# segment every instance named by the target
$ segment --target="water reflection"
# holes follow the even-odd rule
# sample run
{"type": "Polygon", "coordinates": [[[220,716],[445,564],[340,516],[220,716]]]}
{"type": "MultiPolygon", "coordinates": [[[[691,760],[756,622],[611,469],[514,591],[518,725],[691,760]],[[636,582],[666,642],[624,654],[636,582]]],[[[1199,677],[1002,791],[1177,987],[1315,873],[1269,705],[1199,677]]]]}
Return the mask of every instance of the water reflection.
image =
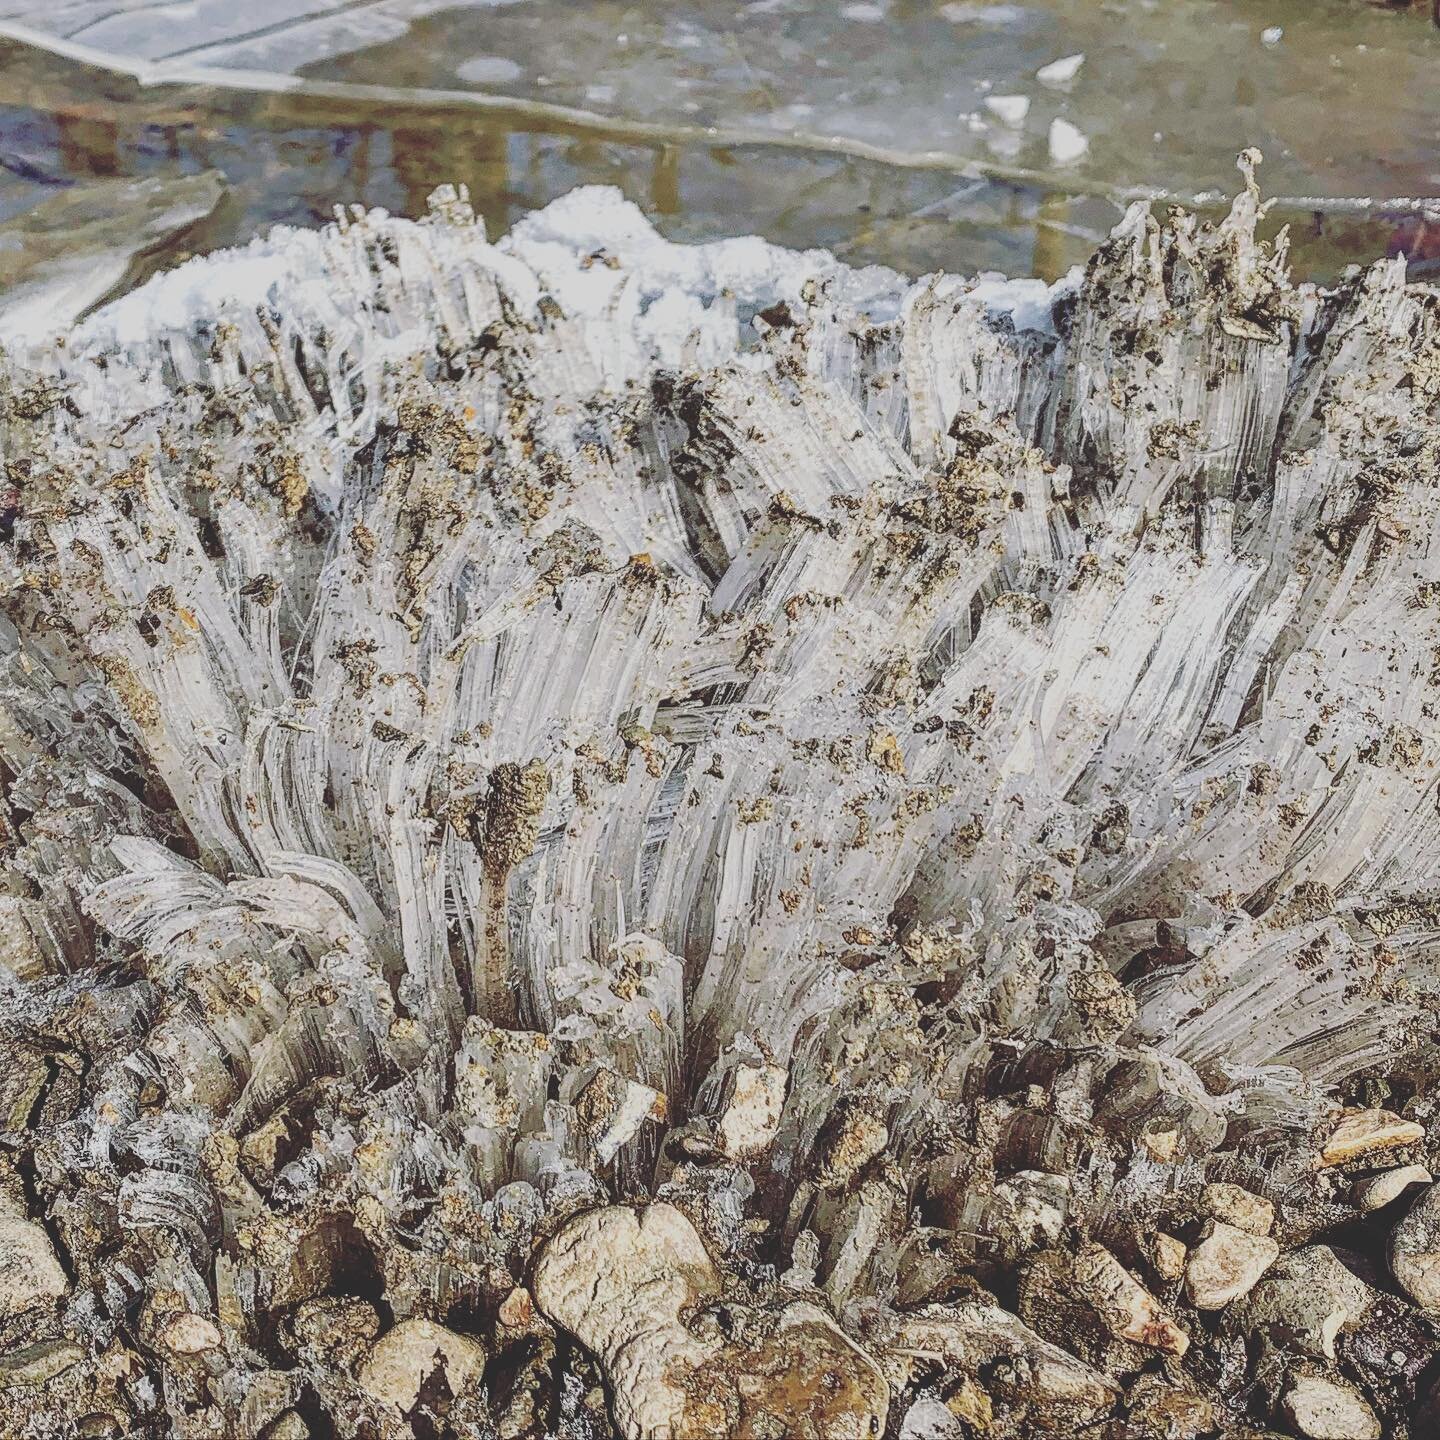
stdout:
{"type": "MultiPolygon", "coordinates": [[[[226,203],[183,239],[185,253],[240,242],[276,221],[310,226],[328,221],[337,202],[379,205],[401,214],[423,213],[428,192],[444,181],[464,181],[492,233],[500,233],[520,214],[586,182],[616,185],[674,239],[700,239],[751,231],[791,246],[826,246],[853,263],[881,262],[914,274],[937,268],[1057,276],[1086,257],[1121,213],[1108,198],[778,147],[640,143],[594,127],[465,109],[376,106],[345,100],[169,87],[153,90],[12,45],[0,47],[0,219],[16,215],[61,187],[96,178],[167,176],[217,169],[231,188],[226,203]]],[[[1332,279],[1344,265],[1406,246],[1426,259],[1440,250],[1440,223],[1399,216],[1327,217],[1301,212],[1275,217],[1291,223],[1299,272],[1332,279]]]]}
{"type": "Polygon", "coordinates": [[[347,0],[189,0],[174,6],[147,0],[0,0],[0,30],[112,71],[241,90],[295,90],[388,104],[468,106],[606,125],[612,137],[653,144],[781,144],[920,165],[936,162],[1053,188],[1055,179],[1114,195],[1137,189],[1185,197],[1231,186],[1230,156],[1255,144],[1269,153],[1273,194],[1401,197],[1434,194],[1440,118],[1433,101],[1440,35],[1417,4],[1355,0],[933,0],[673,0],[643,7],[624,0],[347,0]],[[1077,128],[1089,143],[1071,171],[1047,142],[1055,121],[1077,128]],[[996,94],[1024,98],[1028,112],[998,121],[986,102],[996,94]],[[1068,55],[1076,65],[1057,76],[1052,65],[1068,55]]]}
{"type": "Polygon", "coordinates": [[[120,175],[119,126],[112,118],[82,111],[62,110],[56,114],[57,146],[62,173],[76,173],[107,177],[120,175]]]}

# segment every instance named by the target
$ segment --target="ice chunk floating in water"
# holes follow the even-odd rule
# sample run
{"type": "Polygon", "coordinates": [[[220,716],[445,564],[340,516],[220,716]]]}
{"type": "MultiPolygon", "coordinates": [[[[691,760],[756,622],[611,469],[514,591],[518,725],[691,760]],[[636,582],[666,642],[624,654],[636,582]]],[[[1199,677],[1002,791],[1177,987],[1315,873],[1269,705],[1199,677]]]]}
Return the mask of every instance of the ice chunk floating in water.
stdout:
{"type": "Polygon", "coordinates": [[[50,343],[13,344],[0,359],[6,487],[0,517],[0,1026],[4,1185],[0,1357],[24,1436],[101,1413],[132,1434],[509,1434],[912,1435],[947,1397],[1007,1437],[1107,1426],[1147,1405],[1258,1422],[1343,1353],[1356,1405],[1394,1431],[1422,1413],[1435,1350],[1423,1214],[1399,1235],[1395,1293],[1361,1284],[1343,1258],[1362,1245],[1381,1263],[1396,1216],[1370,1197],[1390,1166],[1433,1174],[1435,952],[1440,935],[1435,635],[1440,312],[1388,261],[1333,294],[1292,285],[1249,183],[1220,227],[1133,210],[1085,271],[1058,287],[862,271],[753,240],[674,246],[609,191],[573,194],[492,244],[454,190],[420,223],[355,212],[324,232],[286,231],[160,277],[50,343]],[[1314,1324],[1299,1274],[1331,1287],[1314,1324]]]}
{"type": "Polygon", "coordinates": [[[169,179],[152,178],[141,181],[99,180],[64,189],[0,227],[0,332],[10,344],[22,337],[55,336],[88,310],[140,278],[135,272],[152,258],[157,266],[163,251],[215,210],[226,190],[219,174],[211,172],[169,179]]]}

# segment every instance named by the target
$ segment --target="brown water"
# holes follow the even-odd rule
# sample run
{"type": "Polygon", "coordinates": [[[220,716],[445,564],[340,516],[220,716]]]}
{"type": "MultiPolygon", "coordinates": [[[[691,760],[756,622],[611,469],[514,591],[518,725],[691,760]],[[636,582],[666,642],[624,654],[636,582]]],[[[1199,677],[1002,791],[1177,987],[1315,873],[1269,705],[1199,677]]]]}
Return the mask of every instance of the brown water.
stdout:
{"type": "MultiPolygon", "coordinates": [[[[616,185],[675,239],[755,232],[786,245],[826,247],[854,262],[879,261],[914,274],[937,268],[1055,277],[1085,258],[1122,212],[1129,192],[1163,170],[1163,158],[1099,154],[1071,174],[1021,163],[1029,155],[947,164],[914,152],[897,164],[776,134],[733,144],[710,138],[696,125],[665,126],[671,97],[653,102],[643,125],[527,107],[483,108],[424,89],[436,48],[463,21],[473,36],[453,53],[473,55],[481,41],[502,58],[524,39],[517,13],[507,9],[418,22],[405,37],[318,64],[330,93],[285,93],[210,84],[140,85],[126,76],[3,41],[0,51],[0,221],[17,215],[58,192],[103,177],[175,176],[217,169],[230,190],[214,215],[189,231],[160,258],[240,242],[272,223],[322,224],[342,201],[419,214],[430,190],[443,181],[464,181],[494,234],[522,213],[584,183],[616,185]]],[[[1327,208],[1337,193],[1398,197],[1439,192],[1440,150],[1432,114],[1427,131],[1382,141],[1373,114],[1355,134],[1383,155],[1351,153],[1325,164],[1335,137],[1316,135],[1313,161],[1277,155],[1261,174],[1297,182],[1330,176],[1325,202],[1276,208],[1274,220],[1291,226],[1296,270],[1308,278],[1331,279],[1347,264],[1403,249],[1424,267],[1440,256],[1440,222],[1410,207],[1382,203],[1355,213],[1327,208]]],[[[1172,145],[1186,183],[1233,179],[1233,141],[1257,128],[1274,140],[1274,119],[1251,126],[1230,107],[1207,151],[1196,131],[1216,104],[1214,75],[1197,76],[1190,88],[1197,108],[1178,115],[1170,69],[1157,68],[1148,116],[1136,95],[1115,96],[1109,110],[1114,134],[1161,121],[1183,132],[1172,145]]],[[[1035,58],[1050,56],[1056,45],[1030,41],[1018,58],[994,42],[987,51],[998,91],[1019,89],[1035,58]]],[[[1440,64],[1440,39],[1422,15],[1371,15],[1368,23],[1425,47],[1425,64],[1440,64]]],[[[1289,97],[1301,115],[1320,107],[1323,96],[1289,97]]],[[[1091,97],[1087,114],[1106,114],[1104,97],[1091,97]]],[[[553,6],[547,43],[559,55],[553,6]]],[[[1092,48],[1105,45],[1102,32],[1092,27],[1092,48]]],[[[1031,79],[1038,106],[1048,97],[1031,79]]],[[[709,95],[707,118],[721,101],[709,95]]]]}

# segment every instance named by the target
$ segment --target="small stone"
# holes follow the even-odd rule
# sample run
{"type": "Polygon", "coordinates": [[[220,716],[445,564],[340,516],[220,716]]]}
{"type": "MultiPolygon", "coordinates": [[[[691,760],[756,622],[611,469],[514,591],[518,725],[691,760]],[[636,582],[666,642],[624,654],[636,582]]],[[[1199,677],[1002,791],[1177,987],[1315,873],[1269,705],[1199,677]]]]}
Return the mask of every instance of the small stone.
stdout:
{"type": "Polygon", "coordinates": [[[826,1190],[840,1190],[846,1188],[870,1162],[884,1150],[889,1140],[889,1132],[883,1122],[866,1110],[852,1107],[844,1112],[827,1126],[816,1149],[816,1182],[826,1190]]]}
{"type": "Polygon", "coordinates": [[[98,1411],[87,1414],[79,1420],[74,1433],[82,1440],[115,1440],[128,1433],[129,1427],[123,1418],[109,1411],[98,1411]]]}
{"type": "Polygon", "coordinates": [[[1164,1311],[1160,1304],[1111,1252],[1097,1244],[1088,1244],[1077,1254],[1071,1271],[1074,1291],[1094,1308],[1111,1334],[1118,1338],[1180,1356],[1189,1348],[1189,1337],[1164,1311]]]}
{"type": "Polygon", "coordinates": [[[351,1369],[370,1349],[380,1332],[381,1320],[374,1306],[358,1297],[319,1296],[301,1303],[288,1318],[283,1328],[289,1344],[301,1358],[323,1359],[324,1363],[351,1369]]]}
{"type": "Polygon", "coordinates": [[[1398,1167],[1357,1182],[1353,1192],[1354,1201],[1362,1211],[1369,1213],[1379,1210],[1392,1203],[1409,1187],[1416,1184],[1429,1185],[1434,1180],[1431,1172],[1423,1166],[1417,1164],[1398,1167]]]}
{"type": "Polygon", "coordinates": [[[1174,1128],[1155,1131],[1142,1133],[1139,1137],[1139,1143],[1153,1160],[1166,1164],[1173,1162],[1179,1152],[1180,1134],[1174,1128]]]}
{"type": "Polygon", "coordinates": [[[1014,1315],[990,1303],[967,1302],[958,1305],[931,1305],[904,1315],[890,1359],[892,1387],[900,1388],[912,1381],[914,1366],[934,1360],[983,1386],[994,1404],[1005,1409],[1011,1423],[1026,1412],[1032,1410],[1047,1434],[1074,1433],[1111,1411],[1120,1393],[1107,1377],[1069,1352],[1043,1338],[1014,1315]]]}
{"type": "Polygon", "coordinates": [[[1135,1021],[1137,1001],[1120,980],[1107,969],[1075,972],[1070,978],[1067,986],[1077,1020],[1085,1034],[1092,1039],[1109,1039],[1123,1031],[1135,1021]]]}
{"type": "Polygon", "coordinates": [[[694,1225],[674,1206],[658,1202],[639,1212],[615,1205],[574,1217],[550,1239],[534,1269],[533,1292],[541,1311],[595,1353],[611,1385],[616,1426],[630,1440],[698,1440],[716,1434],[782,1435],[800,1440],[866,1440],[884,1432],[890,1392],[878,1367],[816,1305],[795,1301],[778,1314],[754,1315],[732,1342],[713,1324],[702,1329],[693,1323],[696,1307],[720,1294],[720,1278],[694,1225]]]}
{"type": "Polygon", "coordinates": [[[946,1399],[945,1405],[950,1412],[975,1430],[983,1431],[989,1427],[993,1419],[993,1406],[985,1390],[966,1376],[946,1399]]]}
{"type": "Polygon", "coordinates": [[[0,1357],[0,1390],[21,1386],[41,1386],[83,1360],[85,1353],[77,1344],[61,1341],[42,1341],[14,1350],[0,1357]]]}
{"type": "Polygon", "coordinates": [[[1142,1375],[1131,1387],[1125,1397],[1127,1422],[1133,1433],[1165,1440],[1197,1440],[1212,1433],[1216,1427],[1216,1407],[1203,1396],[1168,1383],[1160,1375],[1142,1375]]]}
{"type": "Polygon", "coordinates": [[[797,1300],[775,1317],[764,1317],[754,1342],[726,1348],[712,1365],[692,1376],[692,1428],[675,1430],[675,1440],[708,1440],[711,1434],[785,1437],[789,1440],[869,1440],[884,1433],[889,1401],[889,1389],[877,1365],[845,1336],[828,1315],[816,1305],[797,1300]],[[707,1423],[707,1417],[723,1417],[718,1426],[707,1423]]]}
{"type": "Polygon", "coordinates": [[[1440,1309],[1440,1186],[1433,1185],[1424,1191],[1391,1232],[1389,1255],[1391,1269],[1397,1281],[1418,1305],[1430,1310],[1440,1309]]]}
{"type": "Polygon", "coordinates": [[[685,1390],[671,1374],[672,1361],[694,1370],[708,1355],[708,1348],[681,1323],[680,1315],[720,1293],[720,1278],[696,1229],[676,1207],[657,1202],[639,1213],[620,1206],[595,1210],[572,1219],[549,1240],[535,1267],[531,1289],[537,1304],[548,1319],[572,1333],[606,1365],[611,1352],[628,1352],[625,1377],[614,1379],[616,1418],[623,1432],[636,1433],[685,1406],[685,1390]]]}
{"type": "Polygon", "coordinates": [[[1210,1310],[1223,1308],[1250,1290],[1279,1255],[1279,1247],[1271,1238],[1254,1235],[1223,1222],[1216,1222],[1208,1235],[1191,1253],[1186,1267],[1185,1284],[1187,1297],[1197,1309],[1210,1310]]]}
{"type": "Polygon", "coordinates": [[[778,1130],[788,1081],[788,1070],[768,1063],[757,1066],[741,1063],[735,1070],[733,1094],[717,1126],[721,1148],[729,1158],[743,1160],[762,1153],[770,1146],[778,1130]]]}
{"type": "Polygon", "coordinates": [[[967,1430],[959,1417],[945,1404],[932,1396],[922,1396],[914,1402],[906,1413],[899,1430],[897,1440],[966,1440],[967,1430]]]}
{"type": "Polygon", "coordinates": [[[0,970],[7,970],[16,978],[23,981],[31,981],[42,975],[45,969],[45,958],[28,918],[34,908],[32,902],[0,893],[0,970]]]}
{"type": "Polygon", "coordinates": [[[1425,1129],[1416,1122],[1403,1119],[1392,1112],[1380,1109],[1366,1109],[1345,1116],[1331,1133],[1321,1150],[1320,1165],[1326,1167],[1342,1164],[1363,1156],[1416,1143],[1424,1139],[1425,1129]]]}
{"type": "Polygon", "coordinates": [[[161,1341],[173,1354],[194,1355],[218,1348],[222,1343],[222,1335],[218,1327],[206,1317],[192,1313],[185,1313],[176,1316],[165,1325],[160,1334],[161,1341]]]}
{"type": "Polygon", "coordinates": [[[1020,1251],[1058,1244],[1070,1199],[1071,1186],[1068,1177],[1047,1172],[1026,1170],[1017,1172],[994,1185],[994,1195],[1004,1208],[1003,1219],[996,1217],[993,1227],[1020,1251]]]}
{"type": "Polygon", "coordinates": [[[1244,1333],[1263,1332],[1280,1348],[1327,1359],[1335,1358],[1335,1340],[1342,1330],[1354,1329],[1367,1314],[1376,1294],[1328,1245],[1310,1245],[1283,1255],[1230,1314],[1235,1326],[1244,1333]]]}
{"type": "Polygon", "coordinates": [[[292,1408],[282,1413],[276,1420],[266,1435],[265,1440],[311,1440],[311,1431],[301,1415],[292,1408]]]}
{"type": "Polygon", "coordinates": [[[1180,1239],[1162,1232],[1157,1232],[1151,1241],[1151,1262],[1156,1274],[1163,1280],[1170,1282],[1178,1281],[1183,1275],[1188,1253],[1187,1247],[1180,1239]]]}
{"type": "Polygon", "coordinates": [[[11,1205],[0,1208],[0,1322],[7,1321],[38,1305],[59,1299],[66,1294],[69,1284],[48,1236],[41,1226],[24,1218],[11,1205]]]}
{"type": "Polygon", "coordinates": [[[439,1369],[452,1395],[458,1395],[483,1373],[486,1353],[477,1342],[426,1319],[411,1319],[400,1322],[377,1341],[356,1375],[360,1386],[376,1399],[405,1414],[415,1406],[426,1380],[439,1369]]]}
{"type": "Polygon", "coordinates": [[[1274,1207],[1271,1202],[1237,1185],[1223,1182],[1206,1184],[1201,1196],[1201,1208],[1212,1218],[1257,1236],[1269,1235],[1274,1223],[1274,1207]]]}
{"type": "Polygon", "coordinates": [[[535,1312],[529,1291],[522,1287],[515,1287],[497,1309],[497,1317],[501,1324],[509,1328],[518,1330],[528,1328],[533,1321],[535,1312]]]}
{"type": "Polygon", "coordinates": [[[867,751],[867,758],[878,767],[898,775],[904,775],[904,757],[896,737],[892,732],[877,728],[869,736],[867,751]]]}
{"type": "Polygon", "coordinates": [[[1308,1440],[1380,1440],[1382,1431],[1379,1419],[1360,1393],[1351,1386],[1317,1372],[1303,1371],[1292,1376],[1281,1402],[1283,1410],[1294,1429],[1308,1440]]]}

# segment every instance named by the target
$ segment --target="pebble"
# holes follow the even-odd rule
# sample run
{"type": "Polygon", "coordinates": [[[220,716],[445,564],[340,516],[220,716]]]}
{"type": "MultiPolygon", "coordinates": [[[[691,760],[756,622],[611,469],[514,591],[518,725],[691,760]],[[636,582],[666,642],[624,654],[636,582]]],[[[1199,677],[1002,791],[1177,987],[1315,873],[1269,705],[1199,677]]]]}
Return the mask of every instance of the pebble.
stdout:
{"type": "Polygon", "coordinates": [[[1395,1168],[1357,1182],[1353,1192],[1353,1198],[1361,1210],[1368,1213],[1376,1211],[1390,1204],[1412,1185],[1420,1184],[1429,1185],[1434,1180],[1431,1172],[1423,1166],[1415,1164],[1395,1168]]]}
{"type": "Polygon", "coordinates": [[[1268,1235],[1273,1227],[1275,1212],[1271,1202],[1237,1185],[1224,1182],[1206,1184],[1201,1196],[1201,1205],[1206,1214],[1217,1220],[1259,1236],[1268,1235]]]}
{"type": "Polygon", "coordinates": [[[1320,1161],[1322,1168],[1338,1165],[1376,1152],[1413,1144],[1424,1139],[1425,1133],[1423,1126],[1383,1109],[1366,1109],[1345,1116],[1334,1129],[1322,1147],[1320,1161]]]}
{"type": "Polygon", "coordinates": [[[1282,1399],[1282,1409],[1293,1428],[1308,1440],[1381,1440],[1382,1430],[1379,1419],[1360,1393],[1351,1386],[1322,1374],[1305,1371],[1292,1376],[1282,1399]]]}
{"type": "Polygon", "coordinates": [[[74,1433],[82,1440],[118,1440],[122,1436],[128,1436],[130,1428],[123,1417],[109,1411],[96,1411],[86,1415],[78,1421],[74,1433]]]}
{"type": "Polygon", "coordinates": [[[1071,1274],[1074,1291],[1095,1309],[1112,1336],[1182,1357],[1189,1346],[1189,1337],[1164,1310],[1154,1296],[1103,1246],[1089,1243],[1076,1255],[1071,1274]]]}
{"type": "Polygon", "coordinates": [[[819,1306],[801,1300],[791,1304],[750,1343],[727,1347],[710,1367],[691,1378],[698,1423],[691,1431],[676,1431],[677,1440],[721,1435],[786,1437],[790,1440],[869,1440],[884,1433],[891,1393],[876,1363],[851,1342],[819,1306]]]}
{"type": "Polygon", "coordinates": [[[85,1352],[77,1344],[61,1341],[41,1341],[12,1351],[0,1357],[0,1390],[21,1386],[41,1386],[84,1359],[85,1352]]]}
{"type": "Polygon", "coordinates": [[[788,1082],[788,1070],[768,1063],[759,1065],[739,1064],[735,1071],[733,1093],[717,1127],[721,1148],[729,1158],[743,1160],[762,1153],[768,1149],[778,1130],[788,1082]]]}
{"type": "Polygon", "coordinates": [[[451,1394],[458,1395],[484,1372],[485,1350],[475,1341],[426,1319],[410,1319],[399,1322],[375,1343],[357,1373],[358,1382],[371,1396],[405,1414],[414,1407],[424,1383],[437,1368],[442,1370],[451,1394]]]}
{"type": "Polygon", "coordinates": [[[1187,1248],[1181,1240],[1163,1232],[1157,1232],[1152,1239],[1151,1250],[1151,1264],[1160,1279],[1172,1283],[1181,1279],[1185,1268],[1188,1252],[1187,1248]]]}
{"type": "Polygon", "coordinates": [[[1232,1225],[1216,1221],[1208,1235],[1191,1253],[1186,1267],[1185,1284],[1187,1297],[1197,1309],[1210,1310],[1223,1308],[1248,1292],[1279,1256],[1279,1246],[1270,1238],[1251,1234],[1232,1225]]]}
{"type": "Polygon", "coordinates": [[[1283,1348],[1325,1359],[1335,1359],[1334,1339],[1344,1330],[1353,1329],[1364,1318],[1375,1298],[1375,1292],[1326,1245],[1309,1245],[1282,1256],[1231,1313],[1237,1328],[1246,1333],[1264,1332],[1283,1348]]]}
{"type": "Polygon", "coordinates": [[[595,1159],[601,1165],[608,1165],[624,1146],[636,1137],[646,1123],[663,1121],[667,1113],[666,1097],[658,1091],[602,1067],[575,1098],[576,1126],[589,1137],[595,1159]]]}
{"type": "Polygon", "coordinates": [[[880,1369],[815,1304],[796,1300],[779,1313],[758,1314],[730,1341],[715,1324],[696,1324],[696,1310],[720,1295],[720,1278],[697,1230],[683,1212],[661,1201],[638,1211],[614,1205],[575,1216],[549,1240],[535,1267],[531,1293],[542,1312],[596,1354],[611,1386],[616,1427],[630,1440],[664,1436],[685,1440],[713,1434],[783,1435],[798,1440],[866,1440],[884,1432],[890,1393],[880,1369]]]}
{"type": "Polygon", "coordinates": [[[546,1317],[572,1334],[598,1356],[613,1386],[615,1419],[622,1433],[635,1438],[652,1433],[685,1412],[689,1399],[680,1371],[693,1374],[714,1351],[682,1323],[681,1315],[720,1293],[720,1278],[694,1225],[675,1207],[658,1202],[639,1212],[616,1206],[588,1212],[566,1223],[547,1244],[533,1272],[532,1295],[546,1317]]]}
{"type": "Polygon", "coordinates": [[[24,1218],[7,1204],[0,1212],[0,1322],[8,1321],[35,1306],[58,1299],[67,1293],[68,1281],[48,1236],[41,1226],[24,1218]]]}
{"type": "Polygon", "coordinates": [[[925,1396],[917,1400],[907,1412],[899,1430],[897,1440],[966,1440],[967,1430],[961,1419],[936,1398],[925,1396]]]}
{"type": "Polygon", "coordinates": [[[818,1184],[825,1189],[835,1191],[847,1188],[870,1162],[882,1153],[889,1141],[889,1132],[882,1120],[862,1109],[853,1109],[846,1112],[829,1125],[815,1148],[815,1176],[818,1184]]]}
{"type": "Polygon", "coordinates": [[[1180,1144],[1180,1133],[1172,1128],[1142,1133],[1139,1137],[1138,1143],[1152,1159],[1161,1164],[1168,1164],[1175,1160],[1179,1152],[1180,1144]]]}
{"type": "Polygon", "coordinates": [[[1015,1316],[991,1303],[967,1302],[958,1305],[931,1305],[904,1315],[888,1363],[896,1370],[889,1378],[897,1390],[911,1382],[915,1365],[926,1363],[901,1357],[931,1357],[963,1376],[978,1378],[997,1405],[1003,1405],[1011,1424],[1027,1410],[1033,1411],[1045,1433],[1069,1434],[1091,1424],[1113,1409],[1120,1393],[1107,1377],[1075,1356],[1042,1338],[1015,1316]]]}
{"type": "Polygon", "coordinates": [[[966,1433],[968,1438],[970,1431],[985,1432],[991,1425],[994,1417],[993,1406],[986,1391],[971,1378],[966,1377],[950,1391],[945,1402],[946,1408],[971,1428],[966,1433]]]}
{"type": "Polygon", "coordinates": [[[1433,1185],[1424,1191],[1390,1233],[1389,1258],[1393,1276],[1417,1304],[1428,1310],[1440,1310],[1440,1186],[1433,1185]]]}
{"type": "Polygon", "coordinates": [[[1140,1377],[1130,1388],[1125,1397],[1127,1421],[1141,1435],[1166,1440],[1198,1440],[1215,1432],[1217,1418],[1215,1405],[1204,1396],[1168,1383],[1158,1375],[1147,1374],[1140,1377]]]}
{"type": "Polygon", "coordinates": [[[1071,1186],[1068,1177],[1041,1171],[1025,1170],[1017,1172],[994,1185],[994,1196],[1005,1208],[1005,1219],[993,1222],[1002,1232],[1007,1231],[1017,1246],[1026,1249],[1036,1249],[1058,1243],[1063,1228],[1070,1199],[1071,1186]]]}
{"type": "Polygon", "coordinates": [[[161,1341],[173,1354],[194,1355],[218,1348],[222,1343],[222,1335],[218,1327],[206,1317],[193,1313],[185,1313],[176,1316],[166,1323],[160,1334],[161,1341]]]}
{"type": "Polygon", "coordinates": [[[533,1323],[535,1313],[532,1299],[528,1291],[523,1287],[515,1287],[507,1296],[497,1309],[497,1318],[501,1325],[513,1330],[525,1330],[533,1323]]]}
{"type": "Polygon", "coordinates": [[[372,1304],[356,1297],[319,1296],[302,1303],[293,1310],[284,1325],[293,1344],[304,1356],[324,1357],[324,1362],[350,1369],[370,1350],[380,1333],[381,1323],[379,1314],[372,1304]]]}

